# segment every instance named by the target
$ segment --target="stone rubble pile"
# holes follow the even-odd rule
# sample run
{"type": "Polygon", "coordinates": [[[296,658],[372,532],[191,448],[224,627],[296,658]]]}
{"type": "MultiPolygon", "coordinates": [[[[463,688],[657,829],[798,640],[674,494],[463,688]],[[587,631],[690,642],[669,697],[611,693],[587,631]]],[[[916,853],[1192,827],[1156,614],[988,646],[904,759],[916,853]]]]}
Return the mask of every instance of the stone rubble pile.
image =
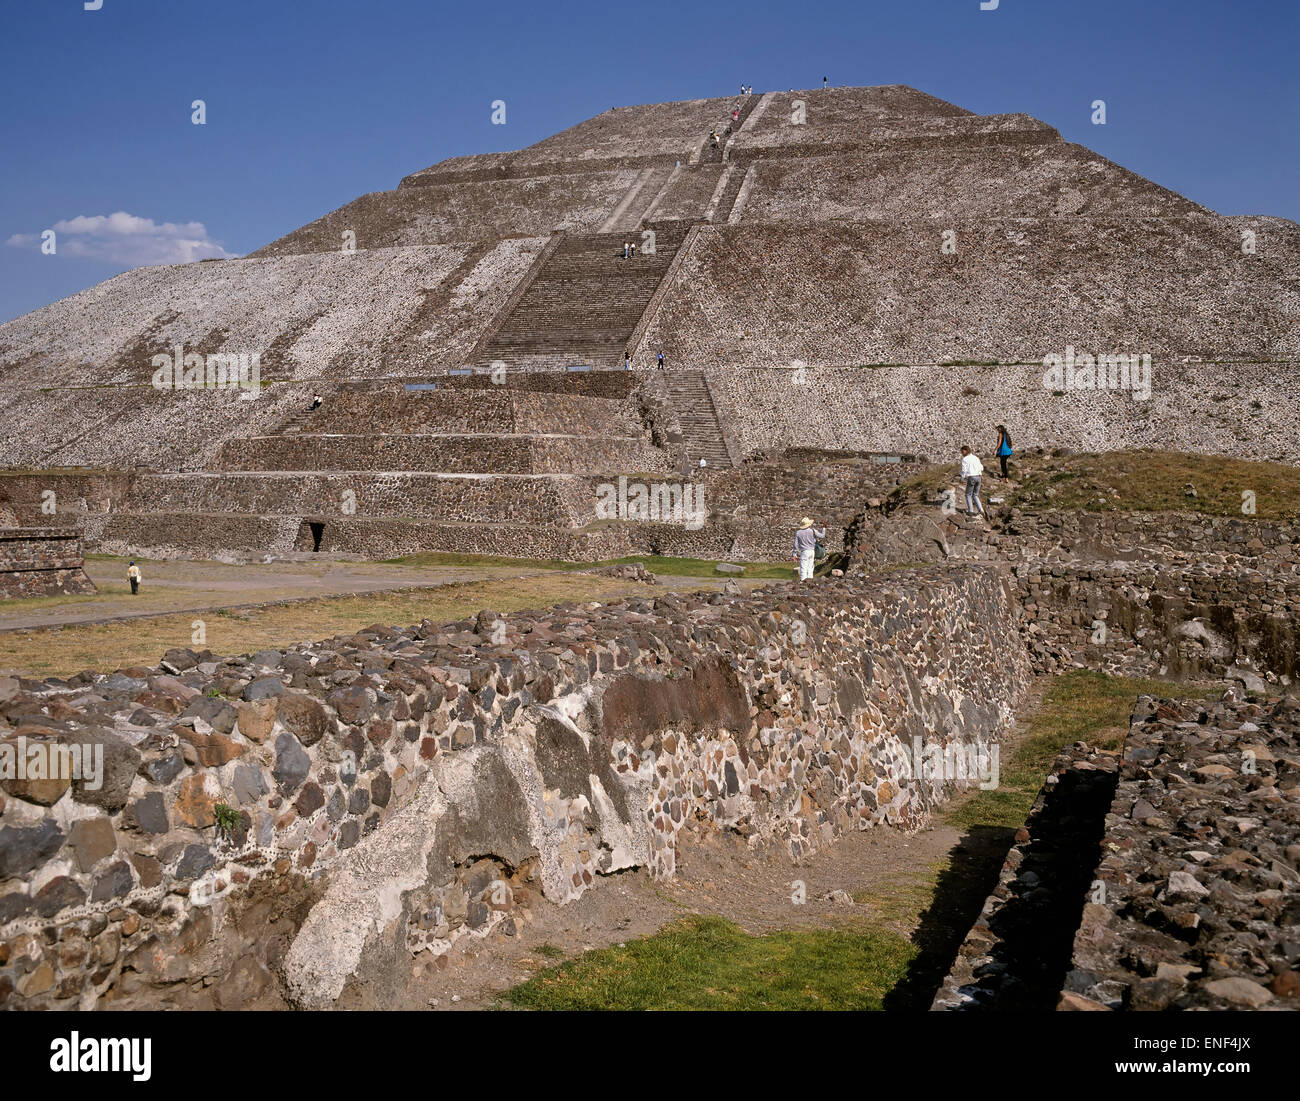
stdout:
{"type": "Polygon", "coordinates": [[[1300,708],[1294,700],[1262,697],[1243,699],[1231,691],[1219,702],[1140,698],[1124,749],[1118,786],[1106,820],[1097,878],[1105,901],[1085,903],[1062,999],[1065,1008],[1188,1009],[1300,1008],[1300,708]]]}

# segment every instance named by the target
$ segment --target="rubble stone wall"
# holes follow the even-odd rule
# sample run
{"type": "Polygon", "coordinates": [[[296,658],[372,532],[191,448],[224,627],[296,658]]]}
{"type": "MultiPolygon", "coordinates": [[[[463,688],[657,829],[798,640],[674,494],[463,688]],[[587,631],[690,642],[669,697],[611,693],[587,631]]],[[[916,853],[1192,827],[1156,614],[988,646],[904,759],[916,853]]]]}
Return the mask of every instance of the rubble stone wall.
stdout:
{"type": "Polygon", "coordinates": [[[1300,524],[1295,521],[1215,516],[1193,513],[1088,512],[1080,510],[1047,510],[1028,512],[1013,508],[1005,518],[1000,516],[994,521],[998,532],[989,539],[1000,555],[1010,560],[1032,557],[1057,557],[1063,552],[1078,558],[1146,560],[1163,558],[1214,563],[1214,555],[1257,559],[1277,565],[1300,564],[1300,524]]]}
{"type": "Polygon", "coordinates": [[[1035,661],[1048,670],[1076,663],[1123,673],[1213,679],[1239,675],[1254,685],[1253,678],[1291,684],[1300,673],[1297,625],[1300,621],[1300,572],[1262,571],[1237,564],[1184,564],[1180,566],[1128,563],[1050,564],[1039,561],[1015,568],[1025,605],[1025,626],[1035,661]]]}
{"type": "Polygon", "coordinates": [[[85,573],[80,534],[74,530],[59,528],[0,528],[0,598],[92,593],[97,590],[85,573]]]}
{"type": "Polygon", "coordinates": [[[299,1006],[331,1006],[354,976],[409,971],[412,952],[440,957],[460,938],[512,933],[541,897],[561,905],[623,869],[673,876],[679,847],[701,831],[730,830],[776,859],[799,858],[850,830],[886,823],[916,829],[952,788],[948,780],[911,777],[912,740],[986,752],[1007,728],[1029,676],[1011,580],[1003,569],[978,568],[769,587],[740,596],[687,594],[479,618],[442,627],[369,628],[353,636],[218,661],[209,654],[170,650],[161,666],[61,681],[0,680],[0,744],[103,750],[99,777],[9,778],[0,783],[0,1002],[10,1007],[156,1006],[237,1008],[277,994],[299,1006]]]}

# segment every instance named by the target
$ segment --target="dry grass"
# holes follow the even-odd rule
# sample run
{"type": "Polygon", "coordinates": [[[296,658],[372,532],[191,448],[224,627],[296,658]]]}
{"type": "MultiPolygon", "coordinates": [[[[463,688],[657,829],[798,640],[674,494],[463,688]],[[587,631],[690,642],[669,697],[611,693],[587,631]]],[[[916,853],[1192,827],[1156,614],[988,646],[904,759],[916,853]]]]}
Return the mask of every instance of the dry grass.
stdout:
{"type": "Polygon", "coordinates": [[[194,645],[195,622],[203,622],[206,638],[199,647],[224,656],[350,633],[376,622],[402,626],[428,618],[444,623],[473,615],[487,607],[504,614],[571,601],[604,600],[656,591],[631,581],[580,574],[557,573],[534,577],[470,582],[414,591],[377,593],[296,601],[252,609],[182,613],[99,624],[37,629],[0,633],[0,667],[38,676],[67,676],[85,669],[108,671],[133,665],[154,665],[168,648],[194,645]]]}
{"type": "Polygon", "coordinates": [[[1189,511],[1207,515],[1243,517],[1243,492],[1254,493],[1255,518],[1272,519],[1300,517],[1300,485],[1295,468],[1284,464],[1150,450],[1135,450],[1110,453],[1012,459],[1012,476],[1021,482],[1011,502],[1025,508],[1077,509],[1092,511],[1189,511]],[[1193,486],[1197,495],[1190,496],[1186,487],[1193,486]]]}
{"type": "MultiPolygon", "coordinates": [[[[1027,451],[1012,458],[1009,472],[1016,485],[1006,493],[1008,504],[1027,509],[1158,512],[1178,511],[1217,516],[1251,517],[1242,511],[1244,491],[1254,493],[1255,519],[1300,518],[1300,484],[1295,468],[1284,464],[1154,450],[1134,450],[1095,454],[1043,454],[1027,451]],[[1188,495],[1189,484],[1197,495],[1188,495]]],[[[900,485],[891,498],[897,504],[938,497],[956,484],[959,463],[956,455],[951,463],[928,466],[900,485]]],[[[996,479],[997,459],[989,450],[981,455],[985,469],[985,495],[1000,495],[1004,484],[996,479]]]]}

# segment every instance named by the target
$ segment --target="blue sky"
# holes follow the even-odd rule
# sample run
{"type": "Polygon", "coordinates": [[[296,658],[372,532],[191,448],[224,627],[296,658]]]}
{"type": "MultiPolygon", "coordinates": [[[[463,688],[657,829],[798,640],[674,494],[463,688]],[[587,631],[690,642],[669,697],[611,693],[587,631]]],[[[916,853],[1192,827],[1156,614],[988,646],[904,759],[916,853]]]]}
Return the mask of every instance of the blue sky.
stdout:
{"type": "Polygon", "coordinates": [[[1300,221],[1300,64],[1300,3],[1288,0],[1000,0],[996,10],[980,11],[979,0],[894,0],[617,3],[500,0],[455,5],[426,0],[107,0],[88,12],[82,0],[0,0],[0,150],[0,322],[139,265],[174,257],[246,253],[365,192],[394,188],[403,175],[449,156],[524,146],[611,106],[730,94],[743,82],[760,91],[831,84],[909,84],[980,113],[1025,111],[1130,169],[1226,214],[1275,214],[1300,221]],[[60,223],[59,252],[41,255],[39,233],[60,223]],[[1107,125],[1089,122],[1094,99],[1107,101],[1107,125]],[[507,102],[507,125],[491,125],[490,104],[507,102]],[[206,102],[207,125],[191,124],[193,100],[206,102]]]}

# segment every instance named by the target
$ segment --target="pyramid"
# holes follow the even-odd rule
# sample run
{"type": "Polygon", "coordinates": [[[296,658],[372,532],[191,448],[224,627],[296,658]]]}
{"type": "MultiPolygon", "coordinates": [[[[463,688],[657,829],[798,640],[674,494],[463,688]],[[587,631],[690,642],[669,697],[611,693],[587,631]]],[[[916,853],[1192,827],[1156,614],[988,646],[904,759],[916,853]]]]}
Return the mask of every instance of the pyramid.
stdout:
{"type": "Polygon", "coordinates": [[[210,553],[322,548],[374,553],[443,548],[591,556],[634,546],[596,523],[592,487],[620,474],[663,475],[701,457],[724,469],[781,447],[940,456],[1006,422],[1021,441],[1091,449],[1154,446],[1300,462],[1300,418],[1294,385],[1300,341],[1300,226],[1281,218],[1221,216],[1108,161],[1025,114],[979,116],[903,85],[749,95],[612,109],[519,151],[452,158],[408,175],[393,190],[368,194],[238,259],[133,270],[0,327],[5,480],[0,497],[20,519],[33,501],[32,471],[129,469],[129,476],[68,483],[91,548],[210,553]],[[155,389],[156,355],[257,356],[261,389],[155,389]],[[1046,383],[1044,356],[1147,359],[1151,393],[1046,383]],[[323,414],[304,415],[314,392],[325,395],[323,414]],[[339,511],[350,488],[357,511],[339,511]]]}

